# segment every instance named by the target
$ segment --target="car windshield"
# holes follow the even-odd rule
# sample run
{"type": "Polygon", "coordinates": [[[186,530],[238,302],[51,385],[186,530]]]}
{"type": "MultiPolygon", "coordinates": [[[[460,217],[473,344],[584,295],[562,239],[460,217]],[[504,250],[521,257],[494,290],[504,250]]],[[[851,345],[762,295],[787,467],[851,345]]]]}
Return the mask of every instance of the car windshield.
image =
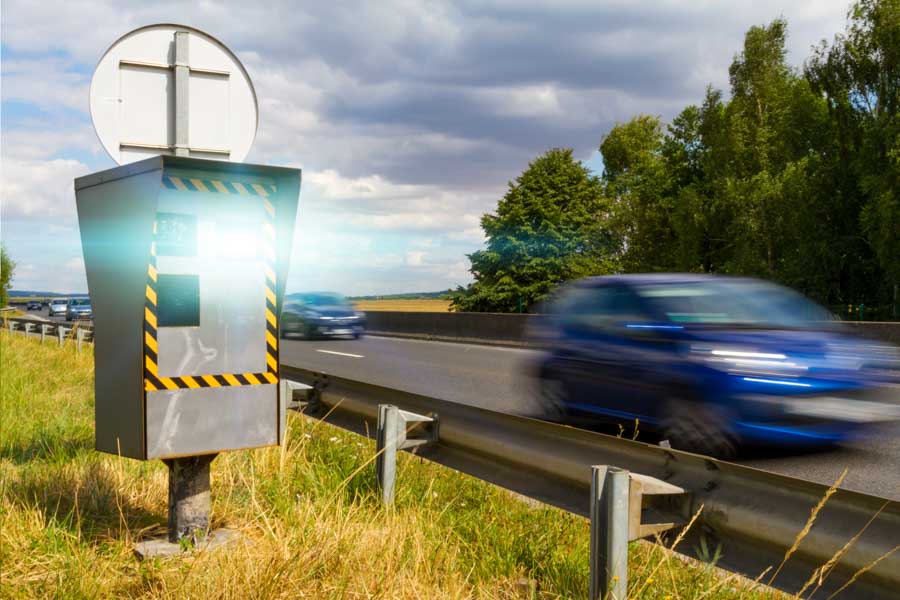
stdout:
{"type": "Polygon", "coordinates": [[[70,301],[70,305],[75,306],[90,306],[90,300],[88,299],[73,299],[71,300],[70,301]]]}
{"type": "Polygon", "coordinates": [[[815,323],[834,320],[833,315],[823,307],[809,300],[800,294],[780,286],[760,281],[745,280],[653,284],[636,286],[636,292],[644,301],[652,313],[663,316],[673,323],[723,324],[755,326],[805,327],[815,323]]]}
{"type": "Polygon", "coordinates": [[[347,300],[339,294],[333,293],[311,293],[307,294],[303,294],[296,299],[303,304],[309,306],[342,306],[347,305],[347,300]]]}
{"type": "Polygon", "coordinates": [[[63,304],[63,305],[67,304],[67,300],[52,300],[50,303],[54,305],[58,305],[63,304]]]}

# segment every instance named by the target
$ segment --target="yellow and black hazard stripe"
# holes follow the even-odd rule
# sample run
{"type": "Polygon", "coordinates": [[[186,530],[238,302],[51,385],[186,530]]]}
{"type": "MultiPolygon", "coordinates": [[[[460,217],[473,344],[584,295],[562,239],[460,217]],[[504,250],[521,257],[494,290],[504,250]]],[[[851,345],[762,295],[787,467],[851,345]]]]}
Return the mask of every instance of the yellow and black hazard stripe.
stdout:
{"type": "Polygon", "coordinates": [[[276,187],[271,184],[247,183],[200,178],[193,178],[169,176],[163,176],[162,181],[162,187],[172,190],[181,191],[189,191],[240,195],[250,195],[268,197],[276,191],[276,187]]]}
{"type": "Polygon", "coordinates": [[[278,383],[278,348],[277,291],[275,208],[269,196],[277,191],[274,185],[164,176],[162,180],[163,188],[187,191],[260,196],[266,217],[263,226],[263,264],[265,279],[266,352],[266,371],[261,373],[238,373],[167,377],[159,376],[158,369],[157,313],[157,279],[156,243],[157,223],[153,228],[154,239],[151,243],[147,275],[144,329],[144,386],[146,391],[231,386],[274,384],[278,383]]]}

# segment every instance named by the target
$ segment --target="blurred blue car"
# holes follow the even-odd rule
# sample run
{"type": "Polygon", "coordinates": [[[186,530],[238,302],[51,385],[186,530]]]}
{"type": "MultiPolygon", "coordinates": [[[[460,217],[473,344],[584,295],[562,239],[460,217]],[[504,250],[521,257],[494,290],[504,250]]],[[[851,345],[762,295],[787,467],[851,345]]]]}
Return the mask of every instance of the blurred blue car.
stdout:
{"type": "Polygon", "coordinates": [[[561,421],[610,420],[657,431],[676,448],[721,457],[733,456],[744,444],[826,446],[860,433],[868,424],[900,419],[900,352],[891,344],[861,339],[844,330],[827,310],[791,290],[762,280],[698,275],[659,274],[587,278],[563,287],[550,304],[533,335],[546,350],[536,365],[543,415],[561,421]]]}
{"type": "Polygon", "coordinates": [[[366,326],[366,314],[354,310],[353,306],[341,295],[329,292],[294,293],[289,295],[282,311],[280,323],[282,337],[297,335],[308,338],[323,337],[350,337],[357,339],[364,335],[366,326]]]}

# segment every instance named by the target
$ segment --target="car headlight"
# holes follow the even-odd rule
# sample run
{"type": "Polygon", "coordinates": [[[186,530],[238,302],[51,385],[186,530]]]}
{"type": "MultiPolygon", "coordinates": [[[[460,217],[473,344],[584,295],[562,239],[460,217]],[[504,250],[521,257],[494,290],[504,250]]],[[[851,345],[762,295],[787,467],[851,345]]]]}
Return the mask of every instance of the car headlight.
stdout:
{"type": "Polygon", "coordinates": [[[795,362],[783,353],[761,351],[753,348],[698,345],[691,345],[690,350],[691,359],[699,360],[711,367],[737,375],[762,375],[795,376],[803,374],[809,369],[808,365],[795,362]]]}

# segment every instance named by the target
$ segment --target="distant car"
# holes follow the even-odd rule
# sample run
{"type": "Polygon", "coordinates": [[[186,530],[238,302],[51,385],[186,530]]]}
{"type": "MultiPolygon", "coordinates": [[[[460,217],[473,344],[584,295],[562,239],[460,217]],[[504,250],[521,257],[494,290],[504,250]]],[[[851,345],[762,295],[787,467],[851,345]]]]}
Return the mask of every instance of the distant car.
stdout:
{"type": "Polygon", "coordinates": [[[295,295],[289,298],[283,309],[281,317],[281,336],[299,335],[305,337],[348,337],[359,338],[364,334],[366,325],[365,314],[354,310],[352,306],[344,297],[335,293],[318,292],[295,295]]]}
{"type": "Polygon", "coordinates": [[[532,334],[547,351],[534,363],[544,416],[564,421],[615,421],[657,431],[676,448],[722,457],[732,456],[742,445],[791,446],[823,446],[861,435],[871,423],[900,419],[900,351],[890,344],[861,339],[836,324],[828,311],[788,288],[749,278],[658,274],[586,278],[561,289],[532,334]]]}
{"type": "Polygon", "coordinates": [[[66,320],[68,321],[87,320],[92,319],[92,308],[89,298],[73,298],[68,300],[66,312],[66,320]]]}
{"type": "Polygon", "coordinates": [[[56,298],[49,301],[48,308],[48,313],[50,317],[57,316],[65,316],[67,311],[68,303],[68,299],[62,298],[56,298]]]}
{"type": "Polygon", "coordinates": [[[38,301],[29,301],[26,306],[26,309],[30,311],[33,310],[40,310],[41,308],[41,303],[38,301]]]}

